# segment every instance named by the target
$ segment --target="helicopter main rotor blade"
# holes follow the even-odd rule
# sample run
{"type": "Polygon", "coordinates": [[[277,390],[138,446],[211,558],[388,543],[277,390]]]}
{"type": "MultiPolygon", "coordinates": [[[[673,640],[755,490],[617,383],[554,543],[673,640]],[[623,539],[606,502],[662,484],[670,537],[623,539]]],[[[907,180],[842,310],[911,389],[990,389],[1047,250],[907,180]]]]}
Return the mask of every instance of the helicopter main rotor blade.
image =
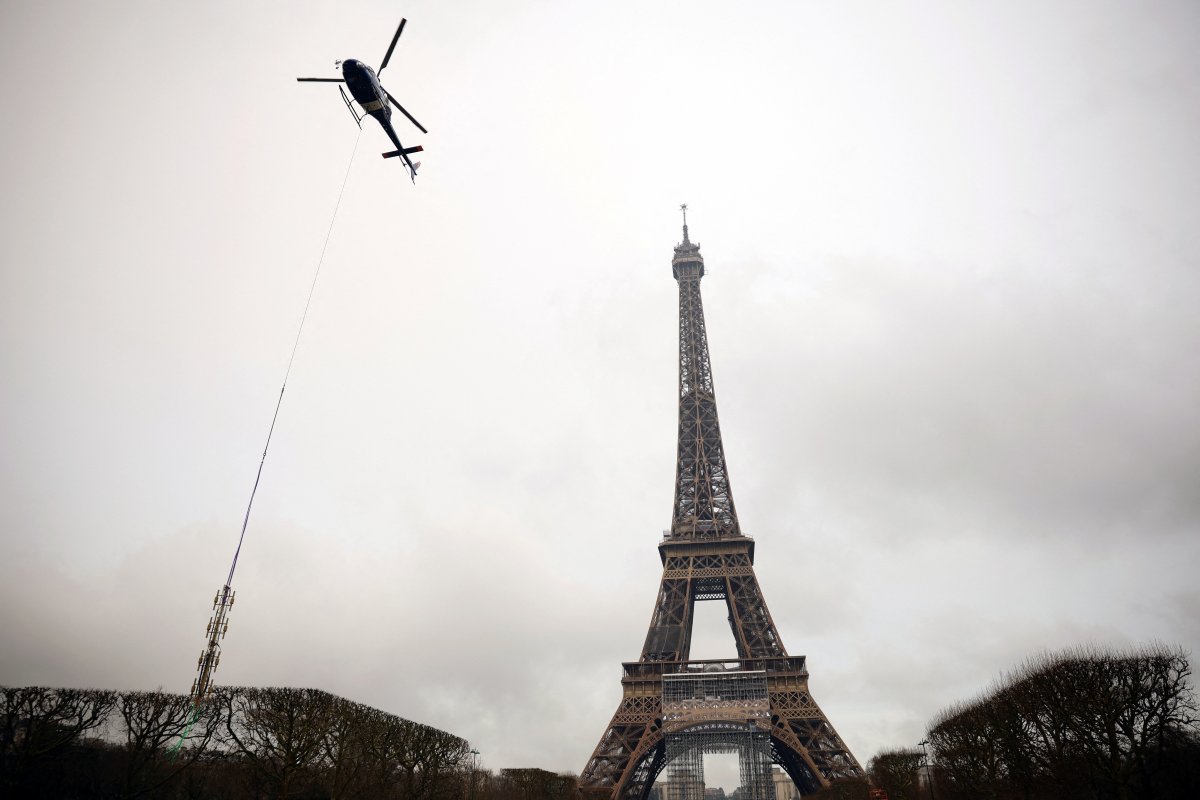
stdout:
{"type": "Polygon", "coordinates": [[[297,82],[327,82],[344,83],[344,79],[340,78],[339,79],[327,78],[297,78],[297,82]]]}
{"type": "Polygon", "coordinates": [[[403,17],[382,62],[376,74],[381,73],[388,64],[398,40],[406,24],[406,19],[403,17]]]}
{"type": "Polygon", "coordinates": [[[385,90],[385,93],[391,102],[405,117],[424,133],[428,134],[427,129],[418,122],[390,93],[385,90]]]}

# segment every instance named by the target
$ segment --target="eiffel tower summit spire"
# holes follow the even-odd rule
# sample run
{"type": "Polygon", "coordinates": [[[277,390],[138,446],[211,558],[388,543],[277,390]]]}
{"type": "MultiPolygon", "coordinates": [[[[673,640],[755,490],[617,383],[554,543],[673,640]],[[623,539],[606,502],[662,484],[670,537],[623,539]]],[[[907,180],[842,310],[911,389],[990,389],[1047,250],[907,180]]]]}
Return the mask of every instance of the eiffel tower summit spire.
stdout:
{"type": "Polygon", "coordinates": [[[690,242],[684,204],[683,242],[675,247],[672,269],[679,286],[679,409],[678,454],[673,516],[670,534],[672,539],[709,539],[741,536],[730,489],[717,416],[711,366],[700,291],[700,281],[704,274],[704,263],[699,244],[690,242]]]}
{"type": "Polygon", "coordinates": [[[766,605],[754,571],[755,542],[742,534],[733,501],[718,420],[700,287],[705,268],[699,244],[690,241],[684,204],[683,241],[674,248],[672,271],[679,287],[679,352],[677,464],[671,526],[657,546],[664,571],[640,660],[623,664],[622,701],[579,779],[580,790],[591,800],[646,800],[656,778],[666,769],[669,784],[680,788],[669,800],[693,800],[695,786],[703,786],[703,753],[738,752],[747,800],[774,799],[770,768],[772,762],[784,768],[802,795],[811,794],[838,778],[862,776],[861,768],[809,693],[806,657],[788,655],[766,605]],[[724,600],[738,658],[726,660],[689,660],[695,602],[724,600]]]}

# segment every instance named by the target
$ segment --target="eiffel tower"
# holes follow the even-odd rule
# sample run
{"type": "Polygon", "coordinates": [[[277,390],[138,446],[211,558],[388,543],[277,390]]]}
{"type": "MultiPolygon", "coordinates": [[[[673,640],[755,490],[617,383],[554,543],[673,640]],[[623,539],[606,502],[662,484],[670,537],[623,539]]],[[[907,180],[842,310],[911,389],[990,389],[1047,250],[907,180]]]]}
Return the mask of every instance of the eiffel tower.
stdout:
{"type": "Polygon", "coordinates": [[[739,752],[744,786],[749,796],[774,799],[774,790],[768,790],[770,763],[781,765],[802,795],[812,794],[839,778],[862,777],[862,769],[808,691],[806,657],[787,655],[753,570],[755,542],[740,531],[731,491],[717,414],[700,288],[705,266],[698,243],[690,242],[684,204],[683,241],[673,249],[672,270],[679,287],[679,403],[678,448],[672,524],[657,547],[664,570],[640,661],[623,663],[622,701],[578,780],[581,791],[588,800],[646,800],[657,777],[672,763],[677,764],[680,786],[695,784],[703,752],[739,752]],[[724,600],[738,658],[727,660],[689,660],[694,604],[704,600],[724,600]]]}

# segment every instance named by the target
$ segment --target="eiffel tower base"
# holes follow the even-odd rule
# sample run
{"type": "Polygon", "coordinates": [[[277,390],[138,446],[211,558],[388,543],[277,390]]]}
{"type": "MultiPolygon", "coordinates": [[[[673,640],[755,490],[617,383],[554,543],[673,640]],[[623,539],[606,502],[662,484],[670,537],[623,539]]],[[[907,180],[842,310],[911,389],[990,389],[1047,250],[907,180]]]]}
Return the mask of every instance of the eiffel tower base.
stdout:
{"type": "Polygon", "coordinates": [[[591,800],[645,800],[653,783],[667,765],[667,743],[673,737],[704,730],[718,733],[724,725],[731,731],[749,725],[769,737],[771,759],[785,770],[803,796],[813,793],[839,778],[863,776],[859,766],[808,691],[808,675],[803,656],[769,658],[672,662],[625,662],[622,701],[579,780],[581,795],[591,800]],[[664,703],[664,685],[688,679],[706,681],[704,697],[664,703]],[[765,683],[761,698],[732,691],[723,696],[719,687],[729,677],[756,676],[765,683]]]}

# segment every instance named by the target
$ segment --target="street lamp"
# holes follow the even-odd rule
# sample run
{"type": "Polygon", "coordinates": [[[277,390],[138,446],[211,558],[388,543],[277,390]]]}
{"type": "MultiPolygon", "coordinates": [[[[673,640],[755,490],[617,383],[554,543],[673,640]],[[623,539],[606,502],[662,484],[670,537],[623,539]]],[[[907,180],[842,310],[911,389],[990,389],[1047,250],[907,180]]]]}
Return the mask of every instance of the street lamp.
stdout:
{"type": "Polygon", "coordinates": [[[934,800],[934,786],[933,775],[930,767],[928,761],[926,748],[929,743],[928,738],[918,743],[922,751],[922,770],[924,774],[925,781],[928,787],[930,800],[934,800]]]}
{"type": "Polygon", "coordinates": [[[469,752],[471,759],[471,763],[468,787],[468,800],[473,800],[474,794],[474,788],[475,776],[477,769],[477,762],[479,754],[478,750],[472,748],[469,752]]]}

